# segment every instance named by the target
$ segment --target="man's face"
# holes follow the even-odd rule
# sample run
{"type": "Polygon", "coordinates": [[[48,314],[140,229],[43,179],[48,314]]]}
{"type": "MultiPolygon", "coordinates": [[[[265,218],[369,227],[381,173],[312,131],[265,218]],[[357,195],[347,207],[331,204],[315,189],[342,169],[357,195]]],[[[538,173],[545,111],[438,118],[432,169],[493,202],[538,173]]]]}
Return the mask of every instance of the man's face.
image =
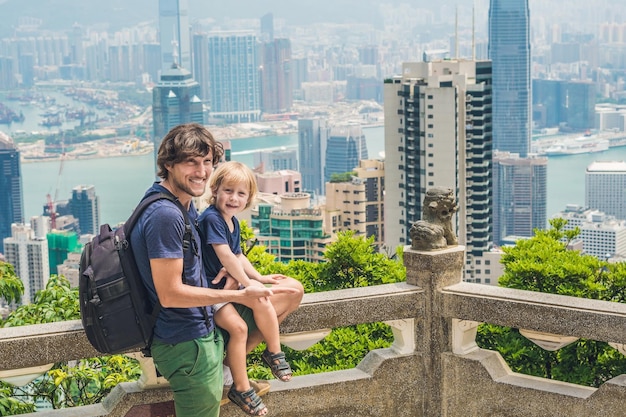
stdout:
{"type": "Polygon", "coordinates": [[[191,197],[203,196],[208,179],[213,171],[213,160],[211,151],[206,157],[191,157],[181,162],[167,167],[169,173],[168,180],[173,189],[173,193],[180,198],[185,198],[185,194],[191,197]]]}

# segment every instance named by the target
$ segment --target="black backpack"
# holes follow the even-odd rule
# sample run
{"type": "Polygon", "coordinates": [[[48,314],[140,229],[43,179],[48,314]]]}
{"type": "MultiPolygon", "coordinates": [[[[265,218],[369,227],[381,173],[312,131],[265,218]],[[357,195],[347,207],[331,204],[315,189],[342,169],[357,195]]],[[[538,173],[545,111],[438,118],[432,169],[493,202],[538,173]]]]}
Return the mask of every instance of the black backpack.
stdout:
{"type": "Polygon", "coordinates": [[[180,208],[185,220],[185,233],[183,239],[183,250],[188,250],[192,243],[191,228],[187,213],[178,200],[172,194],[156,193],[147,196],[141,201],[124,225],[114,230],[107,224],[101,225],[99,234],[86,244],[81,255],[79,270],[79,294],[81,318],[84,330],[89,341],[100,353],[113,354],[141,349],[145,356],[150,356],[150,347],[152,342],[153,330],[161,305],[157,302],[155,306],[150,305],[147,292],[138,270],[130,243],[130,234],[140,216],[148,205],[160,199],[167,199],[173,202],[180,208]]]}

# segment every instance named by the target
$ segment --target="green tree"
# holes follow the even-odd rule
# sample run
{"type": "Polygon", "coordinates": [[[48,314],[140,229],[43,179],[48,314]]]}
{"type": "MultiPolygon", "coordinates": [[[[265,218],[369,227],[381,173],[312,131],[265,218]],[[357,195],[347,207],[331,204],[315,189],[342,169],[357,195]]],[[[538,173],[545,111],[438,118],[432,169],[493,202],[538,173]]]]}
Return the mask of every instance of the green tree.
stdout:
{"type": "MultiPolygon", "coordinates": [[[[567,220],[552,219],[548,230],[536,230],[532,238],[518,241],[515,246],[503,248],[504,275],[499,280],[500,285],[505,287],[611,301],[624,302],[624,286],[626,282],[626,264],[610,264],[595,257],[567,249],[567,245],[578,235],[579,230],[563,230],[567,220]]],[[[615,376],[626,373],[626,358],[605,342],[581,339],[554,352],[544,350],[521,335],[518,330],[486,324],[479,327],[477,341],[480,347],[499,351],[511,368],[516,372],[583,385],[596,387],[615,376]]]]}
{"type": "Polygon", "coordinates": [[[14,266],[6,262],[0,261],[0,298],[4,298],[9,304],[13,302],[20,302],[24,289],[23,283],[15,273],[14,266]]]}
{"type": "Polygon", "coordinates": [[[337,240],[327,246],[323,256],[327,262],[322,263],[315,281],[316,291],[322,291],[346,288],[351,288],[397,282],[405,280],[406,276],[405,268],[400,262],[390,259],[386,254],[375,252],[374,237],[367,238],[356,236],[354,231],[338,232],[337,240]]]}

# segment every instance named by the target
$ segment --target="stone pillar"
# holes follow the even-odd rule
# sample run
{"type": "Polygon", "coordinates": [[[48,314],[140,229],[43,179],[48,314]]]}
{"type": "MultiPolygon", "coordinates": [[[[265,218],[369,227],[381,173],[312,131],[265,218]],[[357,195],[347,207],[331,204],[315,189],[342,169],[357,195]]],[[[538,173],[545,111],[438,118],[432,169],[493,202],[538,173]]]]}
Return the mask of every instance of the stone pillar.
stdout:
{"type": "Polygon", "coordinates": [[[461,282],[464,264],[465,246],[453,246],[442,250],[424,251],[413,250],[408,245],[404,251],[404,262],[407,272],[407,283],[421,287],[424,291],[424,317],[416,319],[416,355],[421,361],[423,368],[421,373],[422,383],[422,399],[423,409],[420,415],[429,416],[445,416],[442,358],[442,353],[452,351],[451,330],[451,319],[443,317],[443,309],[441,293],[441,288],[461,282]]]}

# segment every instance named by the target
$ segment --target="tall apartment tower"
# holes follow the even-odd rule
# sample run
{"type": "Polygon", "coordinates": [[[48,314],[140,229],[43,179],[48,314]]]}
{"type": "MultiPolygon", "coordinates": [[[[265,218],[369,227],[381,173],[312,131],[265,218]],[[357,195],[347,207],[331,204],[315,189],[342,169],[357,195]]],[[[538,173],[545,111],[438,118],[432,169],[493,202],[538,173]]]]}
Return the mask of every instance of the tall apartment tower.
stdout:
{"type": "Polygon", "coordinates": [[[11,236],[11,225],[14,223],[22,223],[24,216],[22,186],[20,164],[20,155],[15,146],[11,138],[2,132],[0,132],[0,253],[3,253],[3,247],[2,243],[4,238],[11,236]]]}
{"type": "Polygon", "coordinates": [[[384,87],[385,146],[385,245],[391,249],[410,243],[409,231],[414,222],[422,218],[422,206],[426,191],[433,187],[448,187],[454,190],[459,208],[455,221],[459,243],[467,246],[468,262],[471,266],[472,259],[489,250],[492,239],[492,198],[491,63],[487,61],[456,60],[409,63],[403,64],[401,75],[385,80],[384,87]]]}
{"type": "Polygon", "coordinates": [[[156,167],[156,157],[160,143],[167,132],[173,127],[183,123],[194,122],[204,124],[203,106],[200,97],[200,85],[192,77],[190,71],[173,64],[168,70],[162,73],[160,81],[153,89],[153,100],[152,105],[154,137],[154,158],[156,167]]]}
{"type": "Polygon", "coordinates": [[[531,135],[531,94],[529,10],[528,0],[490,0],[489,13],[489,58],[492,62],[493,70],[493,146],[494,150],[516,153],[525,158],[529,152],[531,135]]]}
{"type": "Polygon", "coordinates": [[[189,16],[188,0],[159,0],[159,39],[161,47],[161,70],[166,71],[175,63],[189,71],[192,71],[191,62],[191,52],[189,16]]]}
{"type": "Polygon", "coordinates": [[[224,32],[209,37],[209,65],[210,97],[211,107],[210,114],[211,118],[218,118],[230,123],[254,122],[259,120],[261,115],[258,47],[256,37],[253,33],[232,33],[224,32]]]}
{"type": "Polygon", "coordinates": [[[374,237],[374,245],[379,249],[384,243],[384,179],[385,173],[383,161],[373,160],[361,160],[358,167],[354,169],[356,175],[346,182],[326,182],[326,206],[325,211],[327,228],[333,234],[342,231],[350,230],[354,231],[356,236],[361,236],[367,238],[374,237]],[[331,219],[339,219],[335,223],[331,219]]]}
{"type": "Polygon", "coordinates": [[[330,181],[332,174],[341,174],[352,171],[359,166],[359,161],[368,159],[368,154],[366,140],[360,125],[335,126],[331,130],[326,149],[324,172],[324,182],[330,181]]]}
{"type": "Polygon", "coordinates": [[[100,222],[100,213],[99,198],[96,194],[94,185],[80,185],[72,188],[72,196],[69,202],[71,212],[74,217],[79,220],[80,234],[96,234],[99,232],[100,222]]]}
{"type": "Polygon", "coordinates": [[[547,157],[533,157],[521,158],[516,154],[504,152],[494,152],[494,243],[500,245],[505,240],[509,241],[511,237],[532,237],[534,229],[545,229],[547,225],[547,206],[545,197],[547,193],[546,187],[547,179],[547,157]]]}
{"type": "Polygon", "coordinates": [[[264,113],[274,114],[277,113],[285,113],[291,111],[293,100],[293,84],[291,70],[291,42],[287,39],[274,39],[274,40],[263,43],[261,50],[262,58],[261,81],[261,108],[264,113]]]}
{"type": "Polygon", "coordinates": [[[593,209],[597,209],[607,214],[621,220],[626,220],[626,162],[622,161],[596,161],[587,166],[585,177],[585,207],[593,209]]]}
{"type": "Polygon", "coordinates": [[[31,227],[22,223],[14,223],[11,227],[11,236],[3,239],[5,255],[6,261],[14,266],[16,275],[21,279],[24,286],[24,294],[22,298],[22,304],[29,304],[33,302],[37,291],[44,289],[48,281],[50,274],[48,252],[48,243],[45,236],[36,235],[31,227]]]}
{"type": "Polygon", "coordinates": [[[317,195],[323,195],[325,191],[324,168],[329,134],[330,132],[327,120],[318,118],[314,119],[298,119],[298,132],[299,170],[302,175],[302,185],[304,191],[317,195]]]}

